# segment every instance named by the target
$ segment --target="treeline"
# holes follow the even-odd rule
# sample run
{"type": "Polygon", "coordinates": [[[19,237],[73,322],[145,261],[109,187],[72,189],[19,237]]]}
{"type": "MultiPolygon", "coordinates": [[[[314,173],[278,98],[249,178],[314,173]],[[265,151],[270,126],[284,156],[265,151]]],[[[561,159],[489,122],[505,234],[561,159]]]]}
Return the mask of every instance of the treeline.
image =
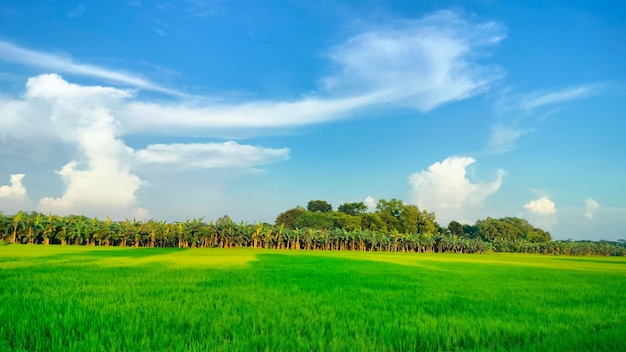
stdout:
{"type": "Polygon", "coordinates": [[[482,220],[471,226],[461,224],[443,227],[436,223],[433,213],[418,210],[415,206],[405,205],[396,200],[379,202],[380,208],[370,214],[362,209],[351,214],[341,211],[317,211],[314,205],[311,209],[295,208],[279,215],[275,224],[260,223],[256,224],[235,223],[227,215],[209,224],[201,218],[171,223],[153,220],[141,221],[134,220],[114,221],[75,215],[63,216],[48,214],[19,212],[13,215],[6,215],[0,212],[0,239],[8,243],[138,247],[221,248],[245,247],[293,250],[335,250],[434,253],[485,253],[498,252],[561,255],[626,255],[626,248],[623,242],[551,241],[548,233],[533,227],[524,220],[515,218],[491,219],[482,220]],[[325,229],[321,224],[329,225],[325,229]]]}
{"type": "Polygon", "coordinates": [[[477,221],[474,225],[463,225],[456,221],[451,221],[446,228],[438,224],[434,213],[419,209],[417,206],[404,204],[401,200],[393,199],[389,200],[381,199],[377,204],[375,211],[367,213],[367,206],[362,202],[341,204],[335,212],[331,204],[323,200],[312,200],[307,204],[307,208],[297,207],[281,213],[276,220],[276,225],[283,225],[287,228],[342,229],[351,231],[358,229],[370,230],[376,232],[433,235],[454,235],[460,238],[475,239],[492,242],[496,240],[523,241],[535,243],[552,241],[550,233],[539,228],[533,226],[523,219],[508,217],[501,219],[489,218],[477,221]]]}

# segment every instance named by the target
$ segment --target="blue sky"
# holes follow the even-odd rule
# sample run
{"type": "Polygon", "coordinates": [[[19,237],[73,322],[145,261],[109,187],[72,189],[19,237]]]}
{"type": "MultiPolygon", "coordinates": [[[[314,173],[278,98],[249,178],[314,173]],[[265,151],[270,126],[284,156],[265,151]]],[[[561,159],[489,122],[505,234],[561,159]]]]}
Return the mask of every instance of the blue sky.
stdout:
{"type": "Polygon", "coordinates": [[[453,220],[469,223],[488,217],[518,216],[552,232],[554,239],[625,239],[626,233],[626,5],[616,1],[553,1],[539,2],[453,1],[416,2],[398,1],[154,1],[2,1],[0,7],[0,209],[9,214],[21,209],[64,214],[77,213],[99,217],[176,220],[203,216],[210,221],[228,213],[236,222],[273,221],[280,212],[322,198],[337,207],[341,203],[396,198],[434,212],[442,226],[453,220]]]}

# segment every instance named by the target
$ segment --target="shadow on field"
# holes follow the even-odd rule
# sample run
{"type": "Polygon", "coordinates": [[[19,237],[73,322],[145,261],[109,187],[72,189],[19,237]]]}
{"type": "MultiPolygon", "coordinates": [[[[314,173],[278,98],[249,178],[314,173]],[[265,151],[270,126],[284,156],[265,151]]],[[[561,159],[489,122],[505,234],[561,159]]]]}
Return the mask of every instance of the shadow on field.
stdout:
{"type": "Polygon", "coordinates": [[[87,263],[107,259],[140,259],[175,253],[187,250],[183,248],[126,248],[122,249],[98,249],[66,253],[61,253],[44,257],[41,259],[48,261],[63,261],[87,263]]]}
{"type": "MultiPolygon", "coordinates": [[[[338,258],[312,255],[264,254],[258,254],[258,261],[251,264],[252,268],[259,279],[266,283],[263,285],[284,289],[309,292],[324,291],[328,290],[342,292],[351,287],[357,287],[361,289],[376,291],[380,289],[404,291],[408,288],[416,289],[423,284],[417,280],[418,275],[427,269],[414,266],[407,266],[395,263],[380,262],[353,258],[338,258]]],[[[431,272],[431,277],[439,277],[443,273],[431,272]]]]}

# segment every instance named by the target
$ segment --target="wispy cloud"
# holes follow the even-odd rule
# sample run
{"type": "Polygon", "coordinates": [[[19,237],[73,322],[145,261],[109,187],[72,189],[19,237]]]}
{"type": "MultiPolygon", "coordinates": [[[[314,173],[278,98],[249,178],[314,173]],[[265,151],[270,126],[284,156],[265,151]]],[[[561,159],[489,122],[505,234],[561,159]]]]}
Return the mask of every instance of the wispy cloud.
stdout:
{"type": "Polygon", "coordinates": [[[176,165],[179,169],[200,168],[251,168],[255,166],[270,164],[286,160],[289,156],[289,148],[278,149],[264,148],[248,145],[242,145],[232,141],[222,143],[204,143],[182,144],[158,144],[150,145],[145,149],[136,151],[136,158],[139,162],[149,164],[161,164],[176,165]]]}
{"type": "Polygon", "coordinates": [[[490,138],[488,142],[488,146],[489,150],[493,153],[504,153],[509,152],[515,149],[517,140],[524,135],[528,133],[532,132],[532,130],[526,130],[501,124],[497,124],[492,127],[491,134],[490,138]]]}
{"type": "Polygon", "coordinates": [[[585,85],[570,87],[563,89],[552,91],[538,91],[522,96],[519,106],[522,111],[527,111],[552,105],[565,103],[570,101],[583,99],[598,94],[603,86],[596,84],[594,85],[585,85]]]}
{"type": "Polygon", "coordinates": [[[293,127],[321,123],[353,116],[355,112],[386,103],[408,107],[427,112],[443,104],[464,99],[487,91],[492,83],[502,75],[499,67],[480,65],[476,58],[485,56],[504,36],[504,27],[495,22],[472,23],[453,11],[441,11],[417,20],[397,21],[387,26],[372,29],[349,38],[331,49],[328,54],[335,71],[320,80],[320,89],[301,98],[290,101],[270,100],[238,101],[233,102],[225,101],[207,103],[182,101],[175,103],[146,102],[138,101],[126,105],[120,115],[124,118],[125,126],[131,130],[189,133],[206,133],[215,136],[223,130],[242,129],[271,129],[279,127],[293,127]]]}
{"type": "Polygon", "coordinates": [[[58,73],[65,73],[101,79],[109,82],[113,82],[131,86],[132,87],[155,91],[177,96],[186,96],[188,95],[177,90],[164,87],[153,82],[133,74],[121,71],[109,69],[94,65],[77,62],[70,57],[28,49],[13,44],[5,41],[0,41],[0,59],[7,61],[40,68],[58,73]]]}
{"type": "MultiPolygon", "coordinates": [[[[479,64],[478,57],[484,57],[505,35],[503,26],[496,22],[475,23],[452,11],[440,11],[418,20],[395,21],[385,26],[373,28],[353,36],[332,48],[328,55],[335,72],[322,78],[320,90],[291,101],[275,100],[226,101],[218,97],[183,99],[174,102],[143,101],[135,100],[120,107],[119,116],[127,130],[152,131],[162,133],[206,133],[219,134],[221,129],[255,129],[302,126],[345,118],[362,109],[387,103],[414,108],[427,113],[443,104],[464,99],[488,91],[491,83],[500,77],[500,68],[479,64]]],[[[144,89],[185,97],[181,91],[165,87],[133,74],[77,62],[69,57],[26,49],[7,42],[0,42],[0,59],[43,68],[47,70],[89,76],[144,89]]],[[[194,7],[214,6],[213,2],[191,1],[186,5],[194,7]]]]}
{"type": "Polygon", "coordinates": [[[587,84],[552,90],[538,90],[531,93],[512,95],[507,91],[494,103],[493,110],[496,120],[491,127],[491,133],[487,142],[488,150],[492,153],[505,153],[516,149],[517,141],[523,136],[531,133],[539,127],[543,119],[566,106],[571,102],[584,99],[601,93],[605,86],[601,84],[587,84]]]}
{"type": "Polygon", "coordinates": [[[444,103],[466,98],[488,90],[492,82],[501,76],[500,68],[492,66],[485,66],[477,63],[475,53],[487,51],[505,37],[504,27],[497,22],[473,23],[461,17],[458,13],[451,11],[439,11],[418,20],[404,20],[393,22],[382,28],[376,28],[354,36],[330,50],[329,56],[337,68],[337,72],[320,80],[326,92],[342,95],[374,95],[383,102],[392,102],[424,111],[429,111],[444,103]]]}

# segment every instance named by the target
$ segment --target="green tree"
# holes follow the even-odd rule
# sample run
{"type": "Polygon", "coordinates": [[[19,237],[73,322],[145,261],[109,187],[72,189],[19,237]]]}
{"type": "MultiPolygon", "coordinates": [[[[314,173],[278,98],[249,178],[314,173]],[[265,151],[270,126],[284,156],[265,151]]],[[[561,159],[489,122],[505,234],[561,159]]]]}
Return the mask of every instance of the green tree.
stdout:
{"type": "Polygon", "coordinates": [[[388,231],[401,230],[400,216],[404,205],[402,201],[394,198],[388,201],[384,199],[379,200],[376,207],[376,211],[379,215],[385,226],[388,231]]]}
{"type": "Polygon", "coordinates": [[[313,212],[315,212],[328,213],[332,211],[332,205],[329,203],[323,200],[312,200],[308,202],[307,206],[307,210],[313,212]]]}
{"type": "Polygon", "coordinates": [[[448,227],[447,227],[450,233],[450,234],[455,235],[460,237],[464,237],[463,225],[458,222],[454,220],[448,224],[448,227]]]}
{"type": "Polygon", "coordinates": [[[331,229],[335,227],[334,219],[332,214],[328,213],[314,212],[305,212],[294,220],[293,225],[296,228],[302,228],[325,229],[331,229]]]}
{"type": "Polygon", "coordinates": [[[298,207],[290,209],[282,213],[280,213],[276,219],[275,224],[276,226],[282,225],[286,228],[293,229],[296,227],[293,224],[294,220],[303,214],[307,212],[307,210],[299,206],[298,207]]]}
{"type": "Polygon", "coordinates": [[[365,213],[360,215],[361,221],[361,228],[375,231],[386,232],[387,230],[385,222],[381,218],[379,213],[365,213]]]}
{"type": "Polygon", "coordinates": [[[337,212],[333,212],[332,215],[334,223],[333,227],[339,229],[344,229],[350,231],[361,228],[362,224],[362,218],[359,216],[355,216],[344,213],[339,211],[337,212]]]}
{"type": "Polygon", "coordinates": [[[363,203],[365,202],[354,202],[352,203],[346,203],[342,204],[338,207],[338,211],[349,215],[356,216],[360,215],[366,212],[367,210],[367,206],[363,203]]]}

